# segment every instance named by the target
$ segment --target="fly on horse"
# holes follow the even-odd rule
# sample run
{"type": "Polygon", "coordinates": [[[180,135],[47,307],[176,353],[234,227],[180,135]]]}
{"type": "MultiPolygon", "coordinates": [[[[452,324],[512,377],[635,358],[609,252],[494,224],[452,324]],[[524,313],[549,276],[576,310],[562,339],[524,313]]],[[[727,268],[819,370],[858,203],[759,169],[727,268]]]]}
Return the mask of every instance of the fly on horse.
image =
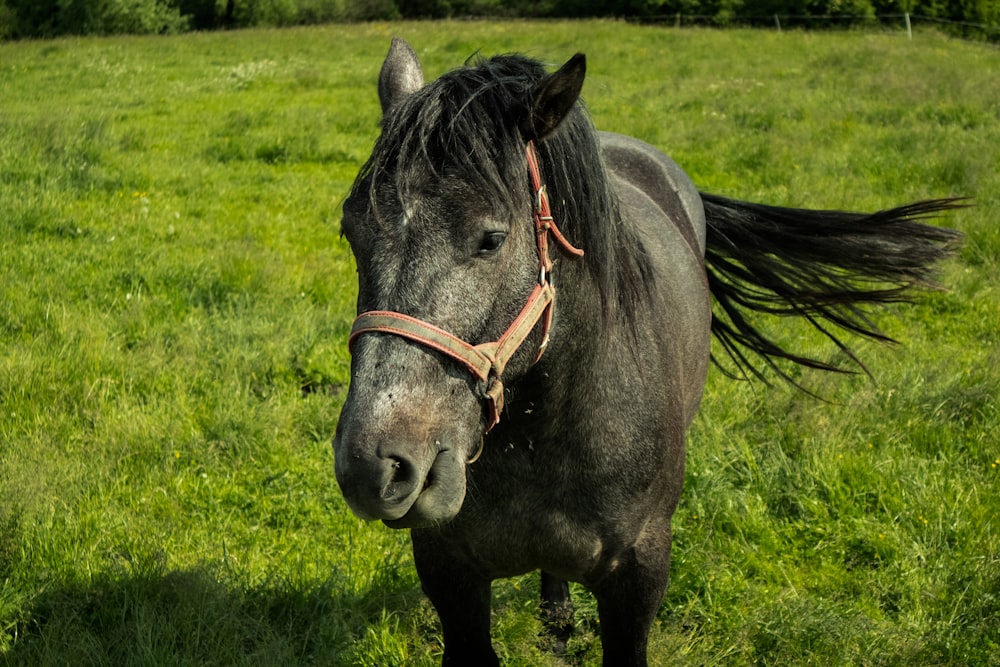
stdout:
{"type": "Polygon", "coordinates": [[[537,61],[514,54],[478,60],[425,85],[420,62],[410,45],[395,39],[379,74],[382,130],[343,207],[342,229],[356,258],[359,284],[356,320],[350,336],[351,382],[333,444],[337,480],[350,507],[359,517],[410,530],[416,569],[443,625],[444,664],[497,665],[490,637],[491,580],[542,570],[542,612],[553,635],[564,640],[573,624],[567,581],[581,582],[597,597],[604,665],[645,665],[648,634],[668,582],[672,517],[683,486],[686,431],[700,405],[714,334],[736,365],[755,373],[756,364],[787,361],[827,369],[829,364],[785,348],[754,324],[752,313],[805,317],[848,354],[838,330],[884,339],[868,318],[866,305],[903,299],[957,243],[957,232],[922,224],[923,219],[958,205],[955,200],[932,200],[871,214],[777,208],[701,194],[673,160],[636,138],[596,131],[579,98],[585,75],[585,57],[578,54],[552,74],[537,61]]]}

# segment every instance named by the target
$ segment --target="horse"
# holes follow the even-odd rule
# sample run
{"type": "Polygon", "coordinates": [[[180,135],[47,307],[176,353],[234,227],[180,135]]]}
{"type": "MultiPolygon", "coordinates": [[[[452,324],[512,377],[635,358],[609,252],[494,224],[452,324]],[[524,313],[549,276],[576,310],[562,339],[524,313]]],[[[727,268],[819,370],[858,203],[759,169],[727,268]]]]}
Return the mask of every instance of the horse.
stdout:
{"type": "Polygon", "coordinates": [[[709,349],[713,334],[741,374],[758,376],[792,363],[832,370],[840,366],[790,350],[764,333],[753,314],[805,317],[860,366],[840,337],[842,330],[885,341],[867,314],[871,306],[906,299],[913,289],[931,283],[934,265],[957,247],[958,232],[925,224],[926,219],[961,205],[958,199],[929,200],[871,214],[782,208],[700,193],[682,169],[661,151],[637,139],[596,130],[580,98],[587,58],[579,53],[551,74],[539,61],[518,54],[475,59],[425,85],[419,58],[407,42],[394,38],[377,80],[382,114],[380,135],[343,204],[341,230],[352,250],[358,273],[357,315],[348,340],[351,357],[350,384],[333,440],[335,475],[347,504],[357,516],[409,531],[420,584],[441,618],[444,665],[499,665],[490,637],[491,581],[541,570],[542,618],[560,648],[573,628],[568,581],[580,582],[597,598],[604,666],[646,665],[648,635],[668,583],[672,521],[684,480],[685,434],[698,409],[710,363],[725,361],[709,349]]]}

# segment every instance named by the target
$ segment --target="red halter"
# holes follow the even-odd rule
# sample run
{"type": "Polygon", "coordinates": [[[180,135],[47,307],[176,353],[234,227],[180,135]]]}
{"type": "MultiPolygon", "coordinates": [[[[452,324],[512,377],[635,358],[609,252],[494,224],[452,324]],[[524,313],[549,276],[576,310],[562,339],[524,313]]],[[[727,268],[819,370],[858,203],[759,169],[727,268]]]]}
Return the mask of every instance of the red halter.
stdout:
{"type": "Polygon", "coordinates": [[[501,378],[506,365],[541,320],[543,339],[537,351],[536,362],[540,359],[548,342],[554,303],[555,289],[551,281],[552,260],[548,250],[549,233],[564,251],[574,257],[582,257],[584,252],[570,244],[558,229],[551,215],[548,199],[541,177],[534,142],[528,142],[526,150],[529,175],[534,195],[533,215],[539,260],[539,281],[529,296],[526,304],[505,332],[496,341],[472,345],[435,326],[405,314],[392,311],[370,311],[360,314],[355,320],[348,341],[349,351],[358,336],[368,333],[389,333],[409,339],[446,355],[464,365],[480,383],[480,388],[489,410],[488,433],[499,421],[504,405],[503,385],[501,378]]]}

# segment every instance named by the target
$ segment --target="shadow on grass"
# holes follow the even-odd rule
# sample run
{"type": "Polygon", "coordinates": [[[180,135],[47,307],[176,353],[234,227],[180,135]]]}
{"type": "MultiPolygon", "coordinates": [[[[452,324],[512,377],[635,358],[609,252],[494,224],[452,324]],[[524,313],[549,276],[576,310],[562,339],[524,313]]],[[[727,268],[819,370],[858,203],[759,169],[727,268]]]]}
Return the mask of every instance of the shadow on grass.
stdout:
{"type": "MultiPolygon", "coordinates": [[[[17,614],[17,619],[0,618],[0,632],[6,632],[7,651],[0,651],[0,662],[11,665],[274,665],[318,664],[329,665],[376,664],[399,664],[413,648],[403,645],[408,638],[377,630],[381,626],[399,627],[401,618],[409,618],[403,624],[424,634],[434,633],[433,618],[416,584],[401,582],[389,590],[379,584],[359,593],[347,592],[337,579],[294,584],[278,581],[244,586],[226,584],[206,570],[98,575],[90,583],[55,586],[36,594],[17,614]],[[391,635],[388,646],[378,645],[379,635],[391,635]]],[[[423,637],[420,653],[434,640],[423,637]]]]}

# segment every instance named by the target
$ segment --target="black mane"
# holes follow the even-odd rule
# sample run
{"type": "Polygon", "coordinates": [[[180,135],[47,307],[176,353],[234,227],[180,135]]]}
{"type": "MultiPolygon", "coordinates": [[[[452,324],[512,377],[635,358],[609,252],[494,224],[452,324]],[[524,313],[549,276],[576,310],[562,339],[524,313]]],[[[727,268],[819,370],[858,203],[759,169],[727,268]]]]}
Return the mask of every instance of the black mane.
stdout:
{"type": "MultiPolygon", "coordinates": [[[[519,55],[505,55],[476,60],[437,79],[398,103],[383,120],[382,133],[354,185],[352,195],[368,196],[369,205],[376,208],[376,195],[388,188],[403,194],[412,183],[458,176],[483,193],[494,213],[528,218],[526,212],[530,200],[524,137],[519,129],[531,106],[533,88],[547,73],[541,62],[519,55]]],[[[536,144],[554,219],[571,242],[585,250],[584,261],[600,292],[606,317],[628,312],[647,292],[651,267],[633,230],[623,221],[617,196],[611,188],[599,147],[597,133],[583,103],[579,102],[559,128],[536,144]]]]}

